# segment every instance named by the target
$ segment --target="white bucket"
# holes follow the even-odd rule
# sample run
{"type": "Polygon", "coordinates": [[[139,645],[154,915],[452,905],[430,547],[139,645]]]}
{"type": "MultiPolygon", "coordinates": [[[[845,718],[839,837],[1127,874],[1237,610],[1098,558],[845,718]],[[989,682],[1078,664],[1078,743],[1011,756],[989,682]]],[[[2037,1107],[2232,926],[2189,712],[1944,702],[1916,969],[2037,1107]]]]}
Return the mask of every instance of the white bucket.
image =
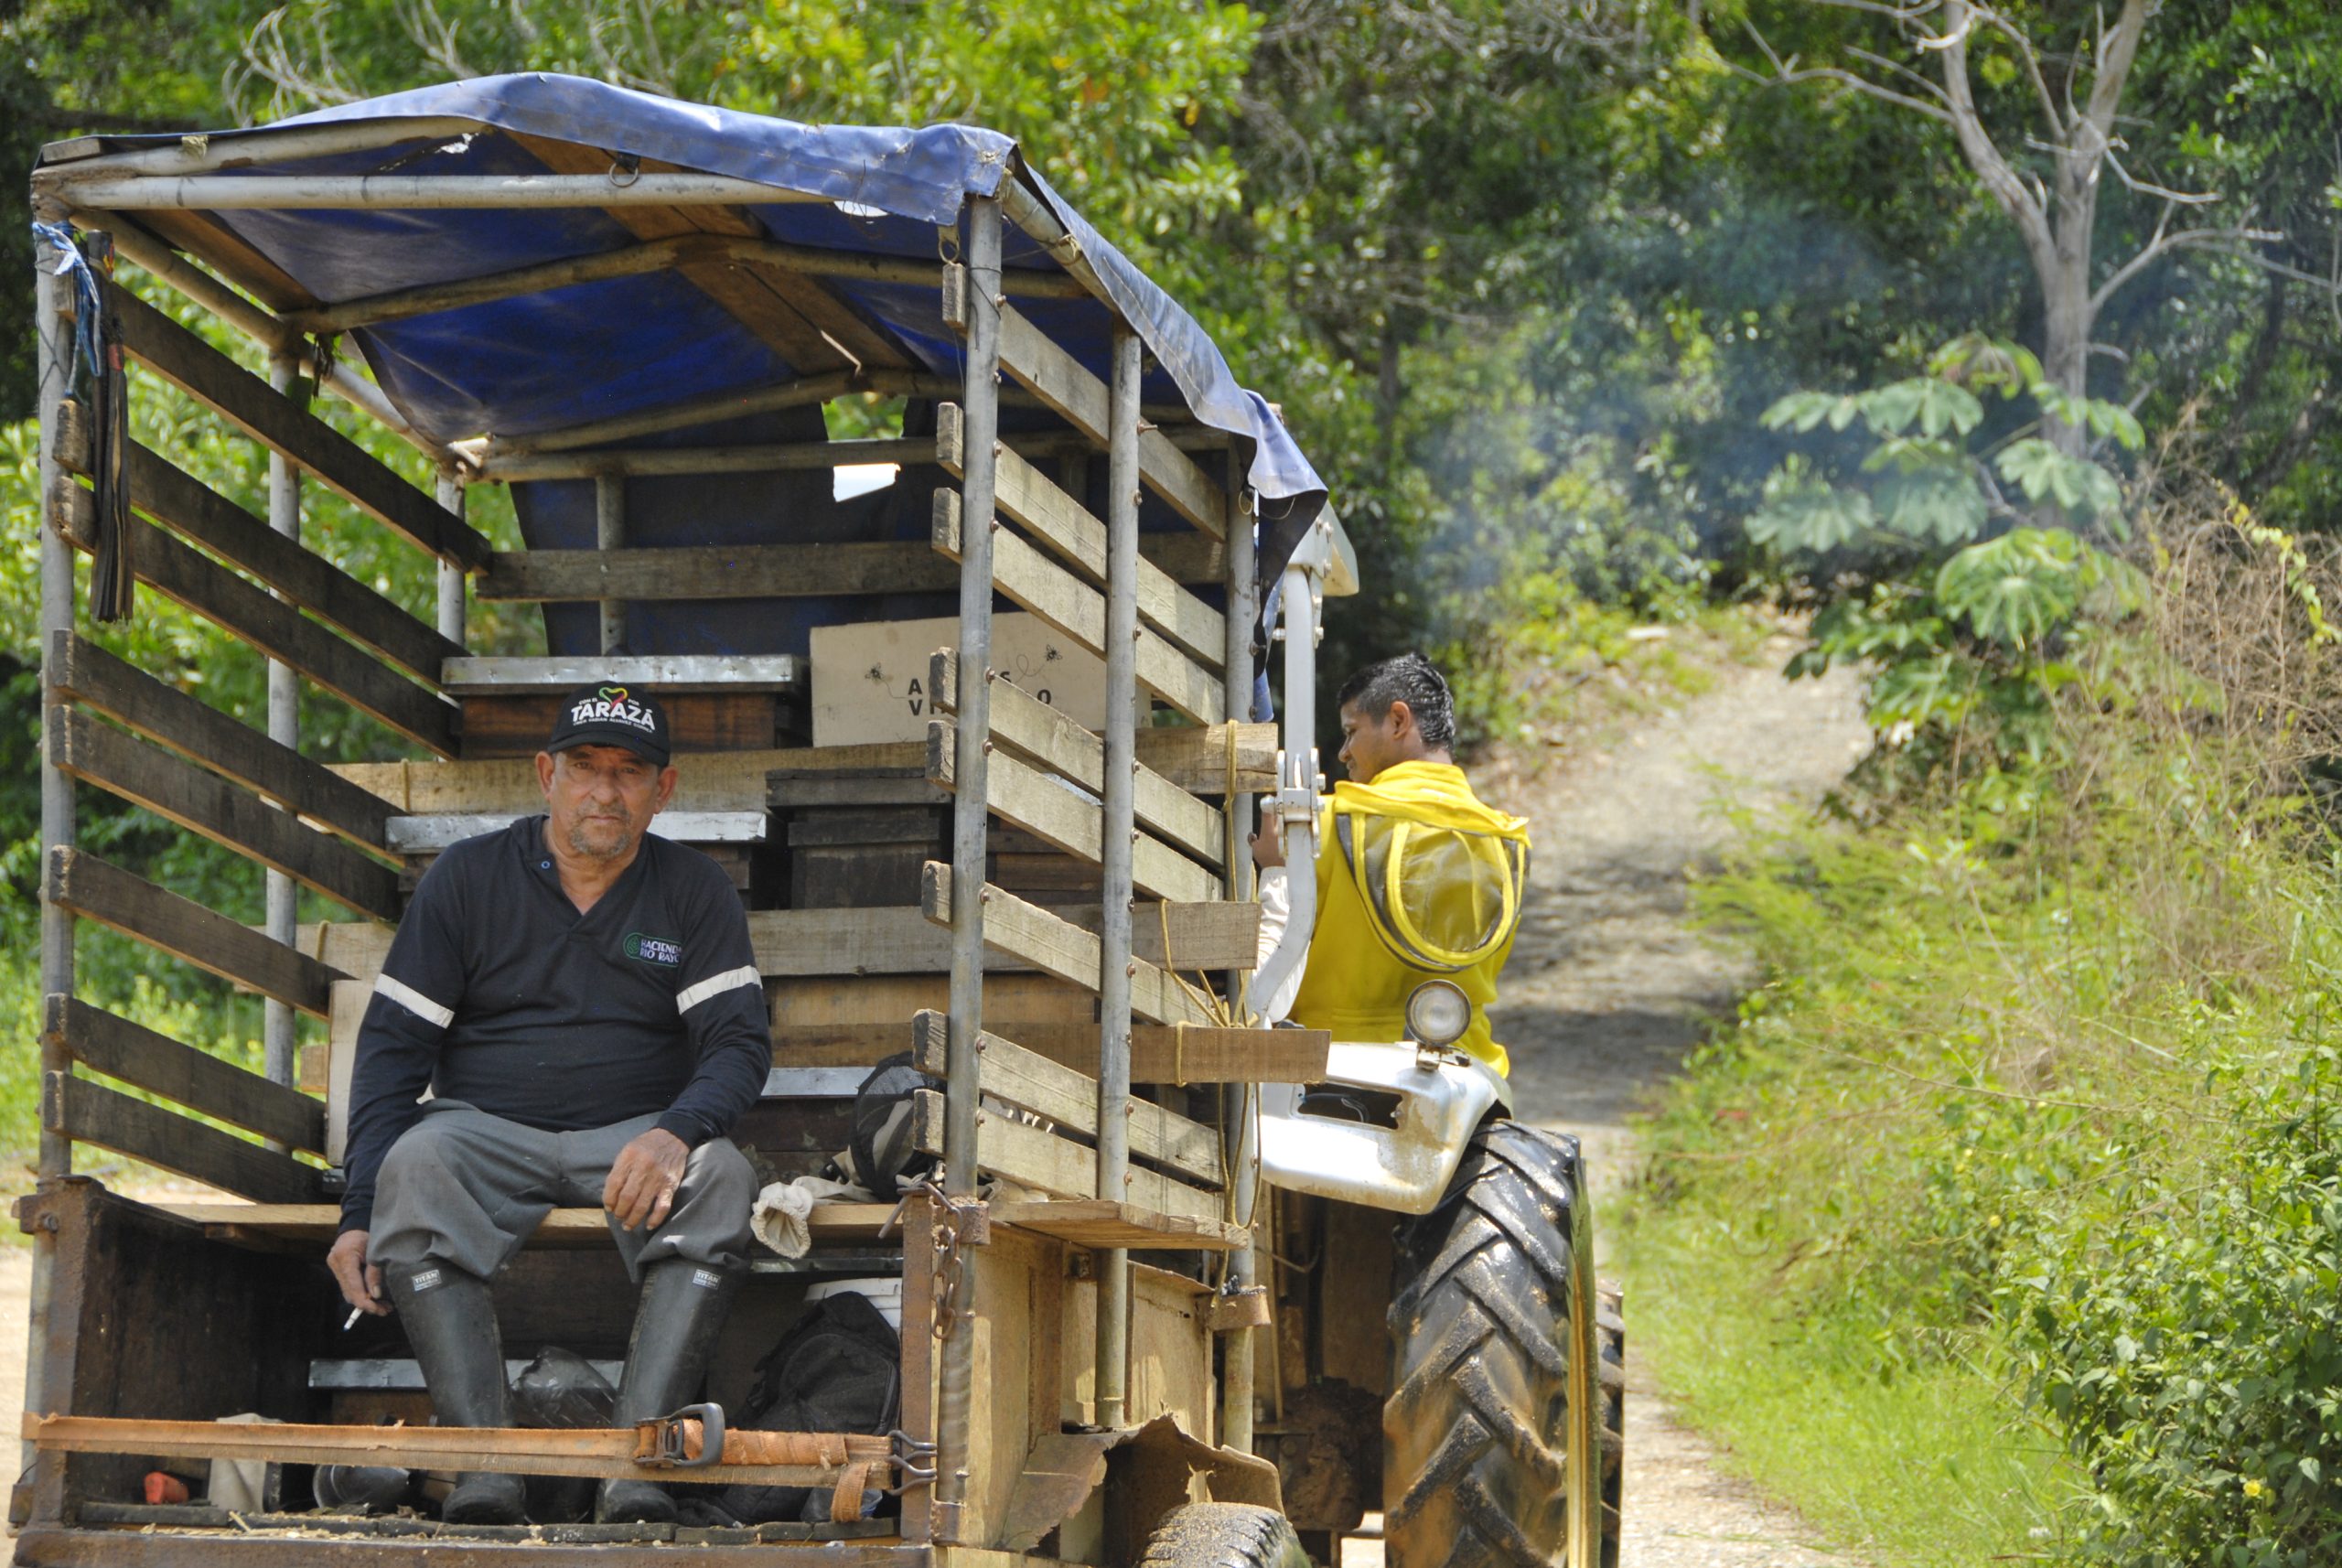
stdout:
{"type": "Polygon", "coordinates": [[[813,1285],[807,1292],[806,1300],[809,1305],[840,1293],[857,1294],[869,1298],[887,1322],[899,1332],[902,1319],[902,1279],[898,1276],[871,1277],[826,1281],[813,1285]]]}

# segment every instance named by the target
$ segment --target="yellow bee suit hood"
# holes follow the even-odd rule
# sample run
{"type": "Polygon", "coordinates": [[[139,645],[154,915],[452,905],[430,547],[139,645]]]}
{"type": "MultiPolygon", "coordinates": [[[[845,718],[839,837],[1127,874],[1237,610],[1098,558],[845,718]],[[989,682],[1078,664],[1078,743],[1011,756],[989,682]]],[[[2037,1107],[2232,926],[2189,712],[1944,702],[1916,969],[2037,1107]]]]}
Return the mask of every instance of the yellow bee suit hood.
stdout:
{"type": "Polygon", "coordinates": [[[1290,1015],[1305,1027],[1329,1029],[1337,1041],[1396,1042],[1406,1037],[1406,999],[1423,980],[1442,976],[1460,985],[1474,1004],[1472,1024],[1457,1046],[1503,1073],[1509,1073],[1509,1055],[1492,1037],[1486,1015],[1515,935],[1528,855],[1527,823],[1479,802],[1460,768],[1450,764],[1412,761],[1392,765],[1369,784],[1340,782],[1321,807],[1316,866],[1317,914],[1303,980],[1290,1015]]]}

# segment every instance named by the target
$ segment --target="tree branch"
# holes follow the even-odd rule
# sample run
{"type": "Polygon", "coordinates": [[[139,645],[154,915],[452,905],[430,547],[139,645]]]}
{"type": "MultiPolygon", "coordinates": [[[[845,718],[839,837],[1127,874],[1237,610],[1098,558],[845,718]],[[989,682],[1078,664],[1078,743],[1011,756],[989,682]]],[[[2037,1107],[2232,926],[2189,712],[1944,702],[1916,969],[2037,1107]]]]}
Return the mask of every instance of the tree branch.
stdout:
{"type": "Polygon", "coordinates": [[[2282,231],[2235,227],[2186,230],[2165,233],[2159,223],[2157,233],[2141,251],[2121,267],[2093,293],[2090,303],[2093,313],[2102,308],[2112,295],[2164,255],[2181,248],[2221,251],[2252,262],[2269,271],[2325,285],[2327,282],[2286,267],[2238,247],[2283,240],[2282,231]]]}
{"type": "Polygon", "coordinates": [[[2089,156],[2102,153],[2112,145],[2115,116],[2127,79],[2143,38],[2150,7],[2149,0],[2124,0],[2122,11],[2113,28],[2100,38],[2088,107],[2081,119],[2095,134],[2095,145],[2077,148],[2089,156]]]}
{"type": "MultiPolygon", "coordinates": [[[[1832,81],[1882,102],[1889,102],[1945,124],[1953,124],[1953,114],[1946,107],[1900,92],[1852,71],[1833,67],[1799,67],[1794,55],[1785,61],[1771,48],[1752,22],[1744,19],[1743,27],[1774,70],[1769,76],[1728,60],[1727,67],[1743,79],[1767,85],[1790,85],[1811,81],[1832,81]]],[[[1816,0],[1819,4],[1840,5],[1844,0],[1816,0]]]]}
{"type": "Polygon", "coordinates": [[[2128,145],[2118,139],[2109,143],[2102,155],[2122,184],[2134,192],[2156,197],[2175,205],[2203,206],[2217,202],[2220,198],[2218,192],[2181,192],[2132,176],[2115,155],[2116,148],[2128,145]]]}
{"type": "Polygon", "coordinates": [[[1919,90],[1939,102],[1946,102],[1944,91],[1938,84],[1911,69],[1865,48],[1849,45],[1847,52],[1853,57],[1908,80],[1919,90]]]}
{"type": "Polygon", "coordinates": [[[2049,222],[2046,198],[2035,196],[2010,165],[1983,125],[1969,78],[1966,39],[1972,27],[1971,9],[1961,0],[1950,0],[1947,15],[1950,27],[1939,43],[1928,46],[1940,48],[1945,90],[1950,105],[1950,118],[1967,160],[1993,195],[2017,225],[2035,260],[2036,267],[2046,288],[2056,263],[2056,244],[2049,222]]]}
{"type": "Polygon", "coordinates": [[[1979,5],[1978,13],[1984,21],[2008,38],[2023,65],[2053,136],[2062,141],[2070,133],[2070,125],[2065,113],[2061,110],[2040,69],[2037,52],[2028,34],[1995,10],[1979,5]]]}

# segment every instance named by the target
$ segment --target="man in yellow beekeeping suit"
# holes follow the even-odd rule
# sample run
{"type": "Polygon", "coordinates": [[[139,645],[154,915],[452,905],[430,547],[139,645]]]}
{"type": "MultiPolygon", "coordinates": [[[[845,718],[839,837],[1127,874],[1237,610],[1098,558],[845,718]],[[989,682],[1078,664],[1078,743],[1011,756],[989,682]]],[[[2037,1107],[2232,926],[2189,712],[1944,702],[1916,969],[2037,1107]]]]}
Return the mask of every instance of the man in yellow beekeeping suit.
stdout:
{"type": "MultiPolygon", "coordinates": [[[[1425,979],[1446,978],[1460,986],[1473,1004],[1473,1020],[1457,1046],[1501,1073],[1509,1070],[1507,1052],[1493,1040],[1486,1014],[1517,929],[1529,855],[1527,824],[1481,803],[1453,760],[1454,705],[1445,679],[1428,660],[1413,651],[1368,666],[1345,682],[1337,698],[1344,739],[1338,758],[1349,775],[1319,807],[1316,917],[1306,963],[1289,1002],[1292,1020],[1351,1043],[1405,1039],[1407,998],[1425,979]]],[[[1270,950],[1289,907],[1283,845],[1273,818],[1252,845],[1262,869],[1262,951],[1270,950]]],[[[1283,997],[1253,999],[1274,1016],[1283,997]]]]}

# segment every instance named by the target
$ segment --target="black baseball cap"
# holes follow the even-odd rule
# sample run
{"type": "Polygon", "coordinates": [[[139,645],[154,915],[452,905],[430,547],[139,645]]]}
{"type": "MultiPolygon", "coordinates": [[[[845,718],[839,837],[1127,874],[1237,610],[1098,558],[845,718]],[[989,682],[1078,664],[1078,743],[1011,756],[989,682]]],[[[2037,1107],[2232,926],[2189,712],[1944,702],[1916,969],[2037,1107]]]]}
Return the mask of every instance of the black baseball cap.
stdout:
{"type": "Polygon", "coordinates": [[[583,745],[606,745],[625,747],[661,768],[669,763],[671,731],[664,709],[650,693],[614,682],[586,686],[565,696],[558,712],[545,749],[554,754],[583,745]]]}

